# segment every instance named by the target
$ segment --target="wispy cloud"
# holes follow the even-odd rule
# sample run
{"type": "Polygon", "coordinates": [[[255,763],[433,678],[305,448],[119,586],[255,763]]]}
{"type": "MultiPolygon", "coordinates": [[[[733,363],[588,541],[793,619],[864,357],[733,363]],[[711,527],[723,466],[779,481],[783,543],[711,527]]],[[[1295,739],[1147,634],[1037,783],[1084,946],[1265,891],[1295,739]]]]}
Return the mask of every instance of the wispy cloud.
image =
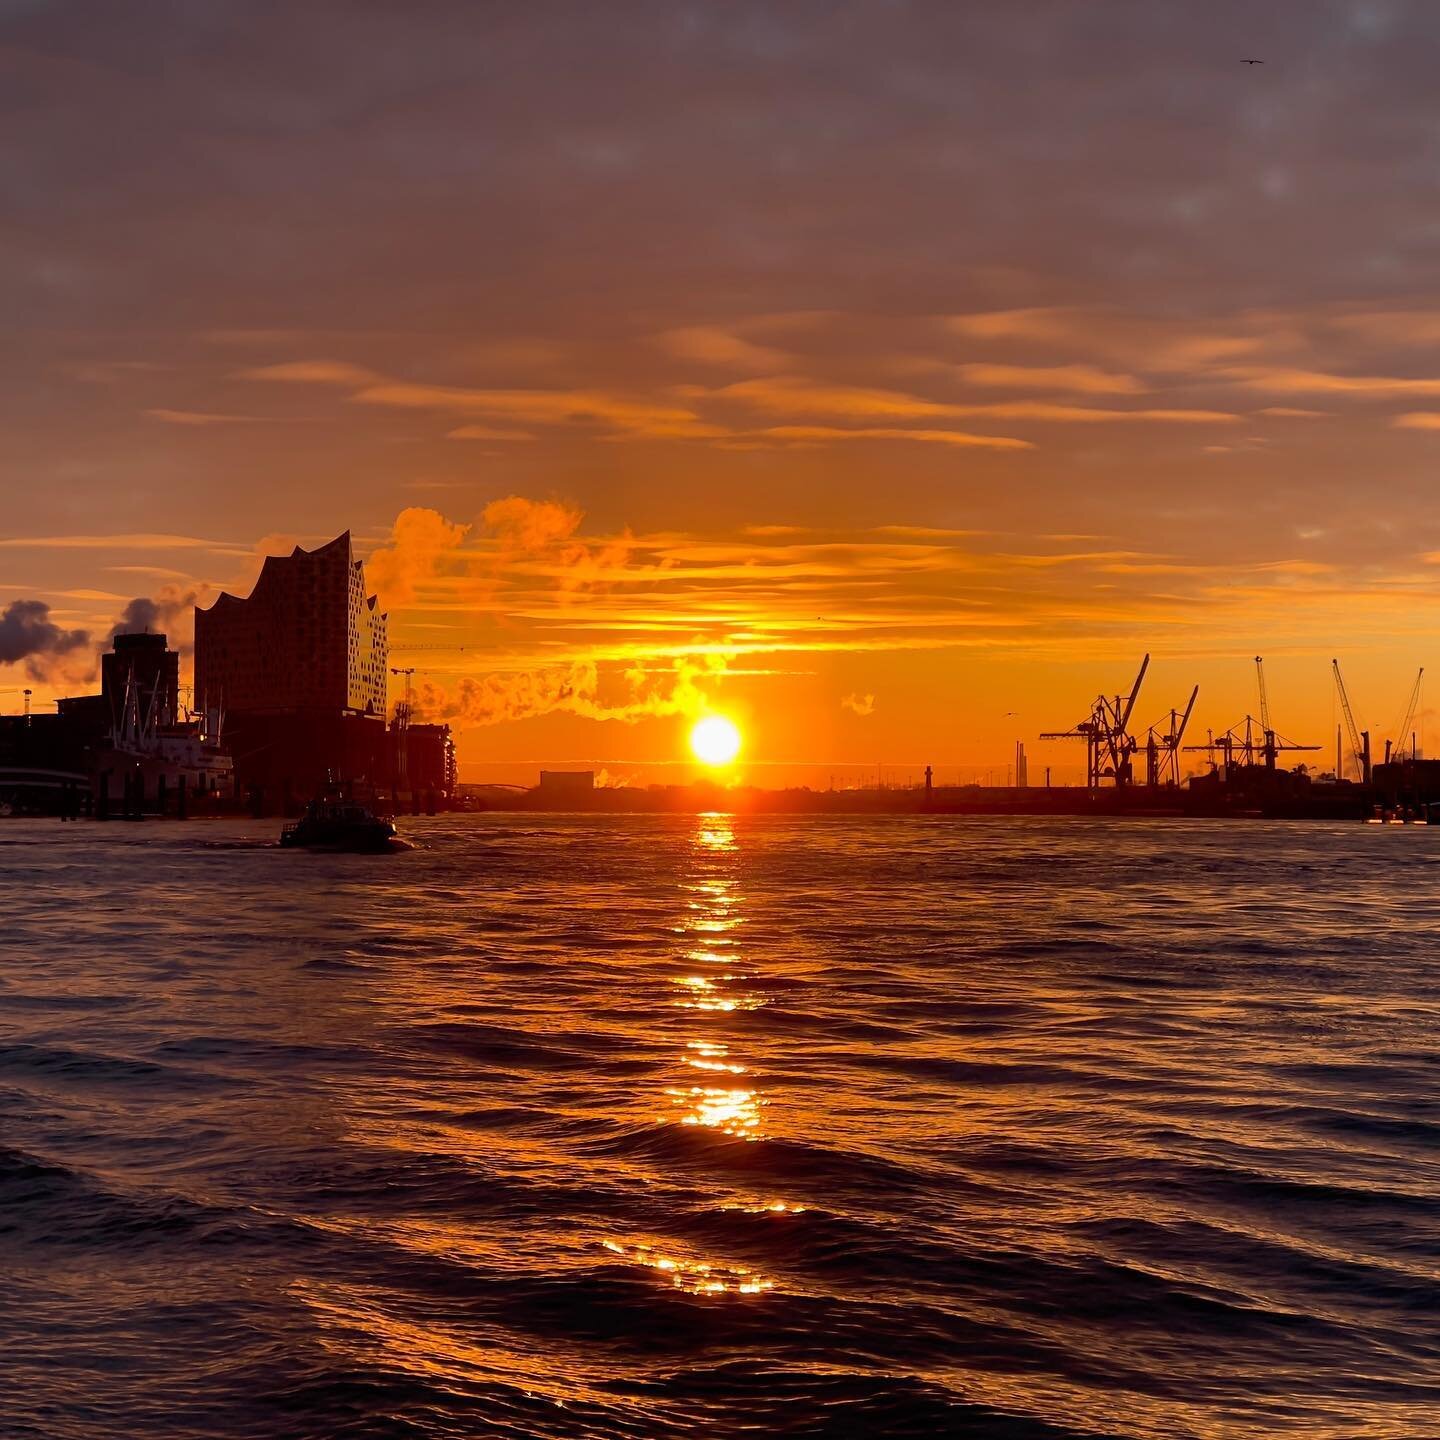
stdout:
{"type": "Polygon", "coordinates": [[[936,429],[911,429],[896,427],[864,427],[802,426],[769,427],[757,433],[771,440],[800,443],[827,443],[863,440],[905,441],[947,445],[962,448],[979,448],[997,450],[1029,450],[1035,448],[1031,442],[1015,438],[936,429]]]}
{"type": "Polygon", "coordinates": [[[1221,372],[1223,376],[1247,388],[1274,393],[1314,393],[1345,394],[1383,398],[1416,395],[1440,395],[1440,378],[1424,377],[1402,377],[1340,374],[1294,368],[1252,367],[1230,367],[1221,372]]]}
{"type": "Polygon", "coordinates": [[[669,330],[655,337],[656,344],[675,359],[761,372],[781,369],[791,362],[791,357],[778,349],[759,345],[724,327],[711,325],[698,325],[669,330]]]}
{"type": "Polygon", "coordinates": [[[221,425],[256,423],[261,418],[249,415],[191,411],[161,408],[152,408],[144,411],[145,417],[166,424],[185,427],[207,427],[221,425]]]}
{"type": "Polygon", "coordinates": [[[957,366],[957,373],[964,382],[973,386],[1100,395],[1130,395],[1142,393],[1147,387],[1132,375],[1106,371],[1088,364],[1075,364],[1054,366],[970,363],[957,366]]]}
{"type": "Polygon", "coordinates": [[[201,549],[222,553],[237,553],[236,547],[227,543],[187,536],[145,532],[107,535],[93,535],[79,534],[0,538],[0,548],[23,549],[151,550],[201,549]]]}
{"type": "Polygon", "coordinates": [[[346,361],[320,360],[284,362],[237,371],[237,378],[256,381],[362,387],[376,382],[381,378],[364,367],[346,361]]]}
{"type": "Polygon", "coordinates": [[[532,441],[536,438],[531,432],[510,428],[473,424],[456,428],[446,432],[446,438],[457,440],[496,441],[505,442],[523,442],[532,441]]]}

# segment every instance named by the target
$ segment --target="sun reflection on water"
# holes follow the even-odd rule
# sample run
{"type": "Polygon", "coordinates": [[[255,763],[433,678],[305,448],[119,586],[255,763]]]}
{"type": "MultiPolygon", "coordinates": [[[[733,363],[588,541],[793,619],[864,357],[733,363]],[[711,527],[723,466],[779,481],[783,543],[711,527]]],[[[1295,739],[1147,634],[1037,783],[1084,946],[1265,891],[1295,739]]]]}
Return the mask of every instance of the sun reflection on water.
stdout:
{"type": "Polygon", "coordinates": [[[772,1289],[775,1282],[744,1267],[694,1260],[675,1254],[663,1252],[647,1244],[626,1245],[607,1240],[602,1242],[606,1249],[633,1262],[653,1269],[669,1277],[673,1286],[692,1294],[758,1294],[772,1289]]]}
{"type": "MultiPolygon", "coordinates": [[[[695,1012],[704,1034],[688,1041],[681,1061],[688,1069],[729,1076],[746,1074],[747,1066],[730,1057],[730,1044],[715,1032],[721,1016],[760,1007],[764,999],[746,987],[746,966],[739,933],[744,923],[743,898],[737,873],[738,847],[733,826],[725,816],[703,816],[692,846],[692,876],[685,884],[685,911],[676,929],[682,940],[684,958],[692,965],[723,968],[671,977],[678,994],[671,1003],[679,1009],[695,1012]]],[[[764,1100],[753,1086],[675,1085],[665,1092],[686,1126],[701,1126],[735,1138],[760,1139],[764,1100]]]]}

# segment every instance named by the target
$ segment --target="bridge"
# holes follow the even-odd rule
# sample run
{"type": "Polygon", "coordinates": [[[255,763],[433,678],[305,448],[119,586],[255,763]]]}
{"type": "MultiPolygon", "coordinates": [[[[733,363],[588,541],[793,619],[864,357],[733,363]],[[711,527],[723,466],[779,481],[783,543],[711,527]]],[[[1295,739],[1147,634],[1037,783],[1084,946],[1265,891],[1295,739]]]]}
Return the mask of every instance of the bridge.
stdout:
{"type": "Polygon", "coordinates": [[[30,790],[49,790],[62,791],[71,787],[89,790],[92,780],[88,773],[42,767],[20,766],[0,764],[0,793],[19,789],[30,790]]]}

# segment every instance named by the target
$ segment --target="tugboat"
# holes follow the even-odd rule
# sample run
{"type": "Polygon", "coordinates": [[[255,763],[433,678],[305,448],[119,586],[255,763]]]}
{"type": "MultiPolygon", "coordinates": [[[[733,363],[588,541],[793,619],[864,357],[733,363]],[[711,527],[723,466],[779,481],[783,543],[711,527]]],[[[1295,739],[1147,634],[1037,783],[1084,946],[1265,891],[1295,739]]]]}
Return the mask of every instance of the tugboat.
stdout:
{"type": "Polygon", "coordinates": [[[379,817],[368,807],[350,800],[320,799],[311,802],[300,820],[283,828],[279,845],[288,848],[303,848],[362,853],[376,853],[390,850],[397,834],[393,823],[379,817]]]}

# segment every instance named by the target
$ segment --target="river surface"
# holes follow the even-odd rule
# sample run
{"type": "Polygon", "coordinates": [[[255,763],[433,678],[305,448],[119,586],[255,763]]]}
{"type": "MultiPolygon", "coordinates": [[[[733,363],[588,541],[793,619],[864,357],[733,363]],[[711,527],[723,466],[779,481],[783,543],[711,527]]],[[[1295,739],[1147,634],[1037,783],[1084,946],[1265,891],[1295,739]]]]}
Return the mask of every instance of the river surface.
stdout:
{"type": "Polygon", "coordinates": [[[402,821],[416,849],[390,857],[301,855],[272,848],[273,824],[0,822],[0,1428],[5,1440],[382,1437],[961,1436],[1008,1440],[1436,1437],[1440,1413],[1440,828],[920,817],[879,820],[494,816],[402,821]]]}

